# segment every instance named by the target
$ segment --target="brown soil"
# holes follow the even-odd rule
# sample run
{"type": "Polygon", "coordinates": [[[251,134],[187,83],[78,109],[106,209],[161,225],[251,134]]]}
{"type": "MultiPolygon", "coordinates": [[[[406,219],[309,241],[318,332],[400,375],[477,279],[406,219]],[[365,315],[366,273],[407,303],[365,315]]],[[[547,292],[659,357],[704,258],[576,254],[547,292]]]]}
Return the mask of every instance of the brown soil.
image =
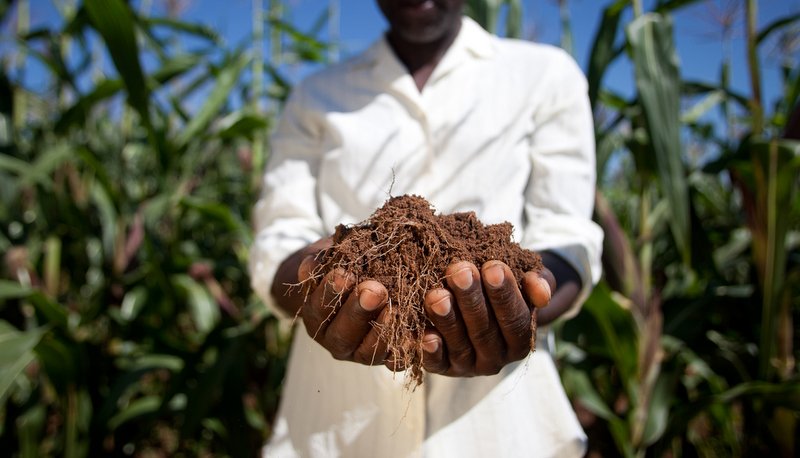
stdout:
{"type": "MultiPolygon", "coordinates": [[[[421,342],[426,320],[422,306],[425,294],[432,289],[445,287],[445,268],[454,261],[469,261],[478,267],[490,260],[501,260],[510,267],[520,285],[525,271],[542,271],[541,258],[533,251],[523,249],[512,240],[513,226],[509,223],[483,225],[473,212],[438,215],[423,197],[406,195],[391,198],[368,219],[353,226],[338,226],[333,237],[333,247],[323,251],[318,258],[321,264],[315,279],[338,267],[356,275],[357,283],[371,278],[382,283],[388,290],[390,311],[387,323],[381,329],[383,338],[389,343],[390,352],[401,357],[402,365],[410,370],[412,385],[418,385],[422,380],[422,353],[421,342]]],[[[532,316],[533,343],[535,339],[535,312],[532,316]]]]}

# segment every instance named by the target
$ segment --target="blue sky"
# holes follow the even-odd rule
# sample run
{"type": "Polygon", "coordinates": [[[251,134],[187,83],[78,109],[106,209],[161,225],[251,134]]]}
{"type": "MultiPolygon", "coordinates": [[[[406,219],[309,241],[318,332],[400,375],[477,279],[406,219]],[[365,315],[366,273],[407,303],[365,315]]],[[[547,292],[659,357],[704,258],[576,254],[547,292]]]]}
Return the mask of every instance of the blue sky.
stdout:
{"type": "MultiPolygon", "coordinates": [[[[681,10],[675,17],[675,37],[684,78],[715,83],[719,77],[720,62],[723,52],[719,26],[713,21],[714,10],[737,2],[743,4],[743,0],[710,0],[681,10]]],[[[180,19],[201,22],[216,30],[231,45],[246,40],[251,31],[252,0],[178,0],[182,7],[180,19]]],[[[380,36],[386,25],[373,0],[340,0],[340,41],[343,55],[352,54],[364,48],[380,36]]],[[[577,61],[585,70],[591,44],[604,7],[611,2],[603,0],[568,0],[573,23],[575,55],[577,61]]],[[[559,17],[555,0],[523,0],[525,16],[524,35],[537,41],[558,44],[560,34],[559,17]]],[[[749,94],[741,15],[741,11],[729,50],[732,62],[733,84],[741,93],[749,94]]],[[[289,0],[285,18],[302,30],[310,27],[327,6],[328,2],[317,0],[289,0]]],[[[800,0],[758,0],[760,27],[788,14],[800,12],[800,0]]],[[[625,59],[619,59],[607,74],[605,84],[624,95],[633,93],[632,70],[625,59]]],[[[770,102],[778,95],[780,88],[777,58],[774,53],[762,52],[762,64],[765,69],[764,82],[765,99],[770,102]]],[[[31,0],[32,28],[38,23],[53,22],[58,16],[52,0],[31,0]]],[[[149,0],[156,12],[166,3],[159,0],[149,0]]],[[[305,70],[298,67],[291,73],[298,78],[305,70]]],[[[148,0],[136,0],[135,5],[147,4],[148,0]]],[[[646,8],[655,2],[644,0],[646,8]]],[[[763,51],[769,51],[772,47],[767,45],[763,51]]]]}

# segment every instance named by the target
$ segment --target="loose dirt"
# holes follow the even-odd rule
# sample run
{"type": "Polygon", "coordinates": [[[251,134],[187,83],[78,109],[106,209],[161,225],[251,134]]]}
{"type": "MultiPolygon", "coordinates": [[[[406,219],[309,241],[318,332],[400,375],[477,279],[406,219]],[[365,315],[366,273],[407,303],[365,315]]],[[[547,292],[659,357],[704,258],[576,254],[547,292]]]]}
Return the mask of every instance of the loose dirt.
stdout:
{"type": "MultiPolygon", "coordinates": [[[[427,200],[419,196],[405,195],[391,198],[368,219],[352,226],[338,226],[333,237],[334,246],[320,253],[318,259],[321,264],[314,277],[318,279],[335,268],[341,268],[355,274],[357,283],[369,279],[377,280],[387,288],[389,295],[389,314],[387,322],[380,328],[382,337],[387,341],[391,354],[400,355],[400,364],[410,370],[410,384],[416,386],[422,382],[422,352],[421,343],[426,322],[422,299],[428,291],[445,286],[445,269],[451,262],[469,261],[478,267],[490,260],[501,260],[509,266],[520,285],[525,271],[542,271],[541,259],[535,252],[523,249],[512,240],[513,226],[509,223],[483,225],[472,212],[437,215],[427,200]]],[[[532,316],[533,344],[536,325],[534,312],[532,316]]]]}

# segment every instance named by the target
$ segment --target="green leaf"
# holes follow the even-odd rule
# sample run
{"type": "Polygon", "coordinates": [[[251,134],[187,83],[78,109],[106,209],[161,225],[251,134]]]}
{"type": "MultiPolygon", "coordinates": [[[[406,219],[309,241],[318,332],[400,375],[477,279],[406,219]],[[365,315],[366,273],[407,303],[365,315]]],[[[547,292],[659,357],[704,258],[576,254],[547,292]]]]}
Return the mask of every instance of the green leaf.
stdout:
{"type": "Polygon", "coordinates": [[[759,362],[760,373],[764,379],[768,379],[773,367],[772,357],[776,344],[776,332],[778,324],[779,304],[783,296],[786,285],[786,263],[787,259],[786,240],[790,222],[785,214],[797,195],[797,178],[800,173],[800,141],[752,139],[742,147],[749,149],[753,163],[754,188],[756,193],[756,212],[750,220],[756,266],[760,277],[763,295],[761,341],[759,362]]]}
{"type": "Polygon", "coordinates": [[[95,85],[92,91],[78,99],[71,107],[61,113],[55,125],[55,131],[61,133],[66,132],[70,127],[84,123],[90,111],[97,103],[107,99],[115,95],[123,88],[123,84],[121,80],[103,80],[95,85]]]}
{"type": "Polygon", "coordinates": [[[756,38],[756,43],[759,45],[769,38],[769,36],[785,27],[787,27],[800,20],[800,13],[795,13],[777,19],[772,22],[759,31],[756,38]]]}
{"type": "Polygon", "coordinates": [[[506,15],[505,36],[512,38],[522,38],[522,29],[524,17],[521,0],[507,0],[504,2],[508,5],[508,9],[506,15]]]}
{"type": "Polygon", "coordinates": [[[63,327],[67,325],[67,315],[65,309],[59,304],[48,297],[39,290],[23,286],[15,282],[4,280],[0,280],[0,300],[15,299],[27,299],[34,307],[38,311],[51,323],[63,327]]]}
{"type": "Polygon", "coordinates": [[[4,406],[14,382],[19,375],[35,358],[33,350],[40,341],[45,332],[44,327],[23,332],[18,330],[6,321],[0,320],[0,410],[4,406]]]}
{"type": "Polygon", "coordinates": [[[687,124],[696,122],[704,115],[718,105],[725,99],[725,95],[723,91],[716,90],[711,92],[681,115],[680,121],[687,124]]]}
{"type": "Polygon", "coordinates": [[[187,196],[180,200],[181,205],[198,211],[206,217],[215,219],[226,226],[229,230],[237,232],[241,241],[249,246],[252,242],[252,233],[249,225],[248,225],[226,205],[210,200],[187,196]]]}
{"type": "Polygon", "coordinates": [[[46,423],[47,415],[47,410],[44,404],[40,403],[33,406],[24,413],[20,415],[16,422],[20,452],[19,456],[22,458],[39,458],[42,454],[40,448],[41,444],[42,432],[46,423]]]}
{"type": "Polygon", "coordinates": [[[680,132],[680,91],[681,85],[676,52],[673,44],[672,21],[668,18],[652,12],[635,19],[627,28],[628,41],[634,63],[637,88],[647,123],[647,129],[656,162],[661,189],[669,203],[671,213],[669,221],[674,240],[685,263],[689,264],[691,257],[689,198],[682,158],[682,152],[680,132]]]}
{"type": "Polygon", "coordinates": [[[588,66],[587,78],[589,87],[589,97],[593,107],[595,107],[602,84],[603,77],[606,70],[610,65],[621,53],[621,48],[616,46],[615,43],[622,13],[629,2],[628,0],[619,0],[604,9],[602,18],[592,43],[592,49],[590,53],[590,60],[588,66]]]}
{"type": "Polygon", "coordinates": [[[724,85],[718,86],[704,82],[694,81],[683,81],[681,92],[686,95],[691,95],[706,94],[714,92],[721,91],[725,94],[725,99],[729,99],[736,102],[743,107],[747,107],[748,101],[747,97],[729,87],[725,87],[724,85]]]}
{"type": "Polygon", "coordinates": [[[159,17],[152,17],[148,18],[141,18],[142,23],[149,27],[162,27],[191,35],[195,37],[207,40],[215,45],[222,45],[219,35],[215,30],[202,24],[180,21],[171,18],[159,17]]]}
{"type": "Polygon", "coordinates": [[[642,439],[643,445],[648,446],[652,445],[662,437],[667,428],[671,405],[674,398],[675,386],[677,377],[675,373],[671,372],[666,373],[662,370],[659,375],[654,387],[650,395],[650,401],[642,439]]]}
{"type": "Polygon", "coordinates": [[[683,7],[688,6],[692,4],[700,2],[704,0],[667,0],[665,1],[661,1],[654,11],[661,13],[665,13],[676,10],[683,7]]]}
{"type": "Polygon", "coordinates": [[[268,125],[267,119],[263,116],[255,114],[250,114],[240,111],[236,111],[227,116],[220,121],[219,126],[218,137],[224,139],[246,138],[252,140],[255,133],[259,131],[265,131],[268,125]]]}
{"type": "Polygon", "coordinates": [[[196,112],[191,120],[178,135],[176,139],[176,146],[179,150],[185,147],[190,141],[204,136],[203,133],[208,131],[212,121],[226,102],[231,92],[234,88],[242,72],[250,61],[250,57],[246,53],[242,53],[232,62],[227,63],[216,79],[216,85],[206,99],[202,107],[196,112]]]}
{"type": "Polygon", "coordinates": [[[209,292],[201,285],[187,275],[174,275],[171,280],[173,284],[186,293],[191,314],[199,332],[204,335],[211,331],[219,320],[220,316],[219,307],[209,292]]]}
{"type": "Polygon", "coordinates": [[[583,307],[593,317],[604,341],[596,343],[608,351],[616,367],[619,371],[621,380],[627,384],[636,378],[638,364],[637,359],[638,352],[637,345],[638,340],[635,323],[629,310],[624,308],[604,283],[600,283],[592,292],[583,307]]]}
{"type": "Polygon", "coordinates": [[[109,430],[113,430],[130,421],[155,412],[158,410],[161,404],[161,400],[159,396],[155,395],[149,395],[135,400],[110,419],[108,423],[109,430]]]}
{"type": "Polygon", "coordinates": [[[80,356],[81,349],[79,344],[52,334],[42,340],[35,349],[37,357],[49,379],[58,393],[64,395],[78,379],[81,373],[80,356]]]}
{"type": "Polygon", "coordinates": [[[594,387],[586,372],[572,368],[568,366],[562,370],[562,381],[571,399],[575,399],[579,401],[581,405],[599,417],[605,420],[610,421],[619,419],[611,410],[594,387]]]}
{"type": "Polygon", "coordinates": [[[135,320],[145,305],[148,295],[147,288],[143,285],[139,285],[127,292],[123,298],[120,308],[120,317],[125,322],[130,322],[135,320]]]}
{"type": "Polygon", "coordinates": [[[33,291],[30,287],[24,286],[19,283],[14,281],[4,280],[0,279],[0,300],[19,299],[28,297],[33,291]]]}
{"type": "Polygon", "coordinates": [[[48,189],[51,187],[53,182],[50,176],[54,170],[64,162],[73,157],[73,152],[70,146],[66,144],[56,144],[44,150],[34,163],[29,163],[13,157],[4,154],[0,154],[0,170],[6,170],[18,175],[19,183],[25,185],[29,185],[38,184],[48,189]]]}
{"type": "Polygon", "coordinates": [[[137,111],[148,126],[150,118],[149,109],[149,95],[139,58],[139,51],[136,36],[134,16],[127,4],[121,0],[85,0],[84,5],[94,28],[99,32],[111,56],[112,61],[124,83],[128,93],[131,106],[137,111]]]}

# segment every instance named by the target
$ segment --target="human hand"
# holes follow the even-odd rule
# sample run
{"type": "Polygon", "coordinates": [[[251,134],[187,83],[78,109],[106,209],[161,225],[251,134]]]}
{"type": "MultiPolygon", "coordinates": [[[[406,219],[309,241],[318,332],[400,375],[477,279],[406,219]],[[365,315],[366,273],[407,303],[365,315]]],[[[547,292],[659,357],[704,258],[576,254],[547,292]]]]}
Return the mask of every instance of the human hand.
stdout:
{"type": "MultiPolygon", "coordinates": [[[[306,330],[313,339],[330,352],[335,359],[355,362],[368,365],[383,364],[387,353],[386,341],[379,338],[379,330],[374,323],[384,321],[386,315],[382,313],[389,294],[382,284],[373,280],[367,280],[355,285],[355,275],[340,269],[336,269],[326,274],[309,292],[300,311],[306,330]]],[[[298,268],[298,278],[301,282],[310,281],[319,265],[315,255],[307,255],[298,268]]]]}
{"type": "Polygon", "coordinates": [[[555,289],[555,279],[547,268],[540,273],[528,272],[524,275],[521,292],[510,268],[500,261],[489,261],[484,264],[480,271],[470,262],[459,262],[449,265],[446,272],[448,289],[431,290],[426,296],[424,306],[428,318],[435,327],[426,330],[423,339],[423,367],[427,372],[451,376],[496,375],[506,364],[523,359],[530,353],[532,332],[531,326],[532,314],[549,303],[551,294],[555,289]]]}

